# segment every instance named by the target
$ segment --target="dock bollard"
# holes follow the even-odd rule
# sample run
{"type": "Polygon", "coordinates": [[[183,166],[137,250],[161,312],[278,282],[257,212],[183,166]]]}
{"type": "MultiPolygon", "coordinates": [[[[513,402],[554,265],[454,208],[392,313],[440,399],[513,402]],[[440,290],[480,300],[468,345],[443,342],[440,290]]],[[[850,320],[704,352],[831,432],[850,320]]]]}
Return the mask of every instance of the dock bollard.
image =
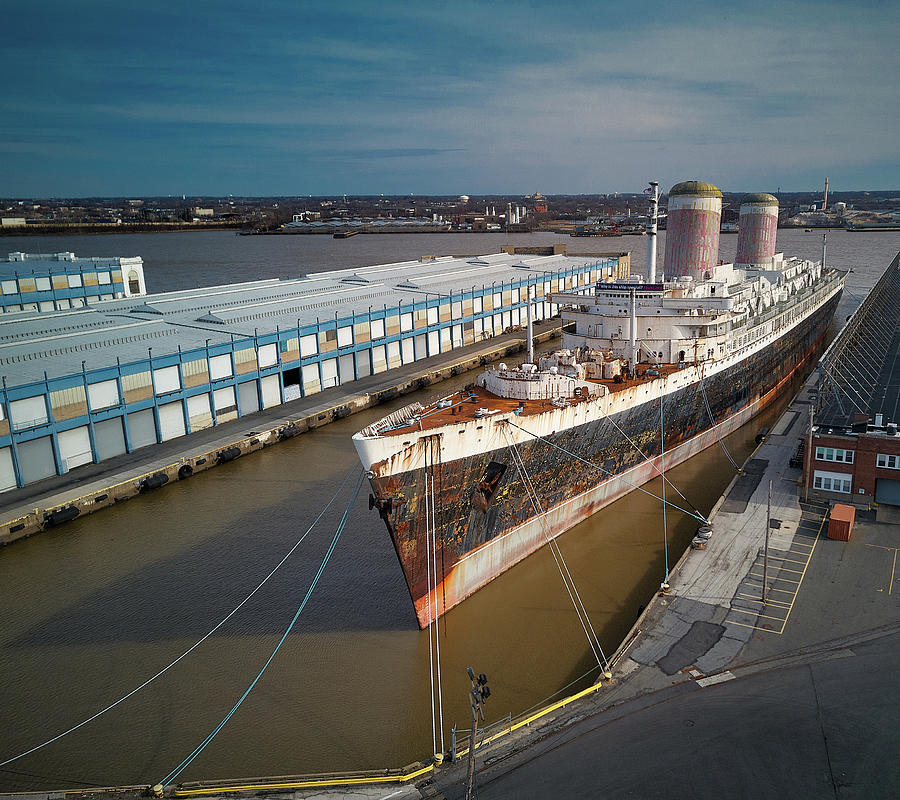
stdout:
{"type": "Polygon", "coordinates": [[[441,766],[445,757],[442,753],[434,753],[434,762],[436,766],[441,766]]]}
{"type": "Polygon", "coordinates": [[[162,798],[164,795],[164,788],[162,784],[157,784],[150,787],[150,791],[153,796],[157,798],[162,798]]]}

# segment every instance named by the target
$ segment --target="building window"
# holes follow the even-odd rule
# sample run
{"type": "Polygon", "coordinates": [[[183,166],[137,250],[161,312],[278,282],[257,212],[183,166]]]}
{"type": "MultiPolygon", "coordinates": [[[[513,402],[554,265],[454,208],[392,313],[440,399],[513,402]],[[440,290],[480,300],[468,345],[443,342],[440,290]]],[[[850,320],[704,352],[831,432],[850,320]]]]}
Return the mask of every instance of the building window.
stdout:
{"type": "Polygon", "coordinates": [[[900,469],[900,456],[896,455],[882,454],[877,454],[877,466],[882,468],[895,469],[900,469]]]}
{"type": "Polygon", "coordinates": [[[842,463],[852,464],[854,460],[854,451],[825,447],[816,447],[816,460],[821,460],[842,463]]]}
{"type": "Polygon", "coordinates": [[[814,476],[814,488],[829,491],[844,493],[851,493],[851,476],[839,473],[835,473],[815,471],[814,476]]]}
{"type": "Polygon", "coordinates": [[[138,274],[136,270],[130,270],[128,274],[128,289],[131,294],[134,295],[140,294],[140,282],[138,274]]]}

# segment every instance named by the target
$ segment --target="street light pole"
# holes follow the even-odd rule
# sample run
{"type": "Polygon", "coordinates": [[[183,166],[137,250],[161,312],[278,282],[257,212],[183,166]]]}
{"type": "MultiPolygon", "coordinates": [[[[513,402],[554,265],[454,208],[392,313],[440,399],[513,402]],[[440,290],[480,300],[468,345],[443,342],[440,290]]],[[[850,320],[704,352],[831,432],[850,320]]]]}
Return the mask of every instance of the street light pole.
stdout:
{"type": "Polygon", "coordinates": [[[470,701],[472,712],[472,726],[470,731],[468,755],[466,800],[475,800],[475,747],[477,727],[479,715],[484,721],[483,704],[492,693],[487,685],[487,677],[482,673],[476,677],[472,668],[467,666],[467,672],[471,682],[470,701]]]}

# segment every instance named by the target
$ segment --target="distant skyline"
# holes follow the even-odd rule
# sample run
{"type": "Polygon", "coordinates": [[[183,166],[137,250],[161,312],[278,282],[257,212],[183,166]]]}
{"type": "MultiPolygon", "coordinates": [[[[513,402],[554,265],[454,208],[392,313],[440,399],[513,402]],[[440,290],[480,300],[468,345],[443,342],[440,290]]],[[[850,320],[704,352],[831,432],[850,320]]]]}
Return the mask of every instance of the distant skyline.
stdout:
{"type": "Polygon", "coordinates": [[[680,180],[699,177],[727,191],[801,191],[819,188],[827,174],[832,191],[900,189],[900,148],[897,144],[900,7],[897,3],[767,2],[722,5],[704,0],[636,7],[603,3],[376,3],[238,2],[138,5],[100,0],[11,4],[4,12],[5,73],[0,96],[0,197],[196,195],[487,194],[640,192],[648,179],[658,179],[663,190],[680,180]]]}

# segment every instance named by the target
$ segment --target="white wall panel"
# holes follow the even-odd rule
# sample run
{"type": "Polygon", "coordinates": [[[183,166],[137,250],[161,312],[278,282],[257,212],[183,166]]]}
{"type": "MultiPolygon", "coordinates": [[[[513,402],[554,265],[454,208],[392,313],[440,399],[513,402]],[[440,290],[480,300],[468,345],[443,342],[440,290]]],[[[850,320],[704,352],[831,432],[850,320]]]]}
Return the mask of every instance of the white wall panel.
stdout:
{"type": "Polygon", "coordinates": [[[26,485],[56,474],[56,466],[53,455],[51,436],[41,438],[19,443],[17,447],[19,462],[23,480],[26,485]]]}
{"type": "Polygon", "coordinates": [[[303,390],[306,395],[314,394],[321,391],[321,385],[318,366],[317,364],[310,364],[302,367],[302,380],[303,390]]]}
{"type": "Polygon", "coordinates": [[[279,375],[272,375],[261,378],[260,382],[263,405],[263,409],[282,404],[281,398],[279,380],[279,375]]]}
{"type": "Polygon", "coordinates": [[[153,377],[156,394],[163,394],[181,389],[178,367],[174,366],[153,370],[153,377]]]}
{"type": "Polygon", "coordinates": [[[398,341],[393,341],[388,344],[387,351],[389,368],[394,368],[401,365],[400,342],[398,341]]]}
{"type": "Polygon", "coordinates": [[[193,432],[205,429],[211,427],[213,423],[210,405],[209,393],[205,393],[187,398],[187,407],[191,430],[193,432]]]}
{"type": "Polygon", "coordinates": [[[228,410],[236,406],[234,388],[230,386],[213,391],[213,399],[216,412],[228,410]]]}
{"type": "Polygon", "coordinates": [[[357,352],[355,355],[357,378],[362,378],[371,374],[370,355],[370,351],[367,349],[357,352]]]}
{"type": "Polygon", "coordinates": [[[160,405],[158,409],[161,435],[161,440],[165,441],[185,435],[186,432],[183,411],[183,406],[181,401],[176,401],[171,403],[160,405]]]}
{"type": "Polygon", "coordinates": [[[89,432],[87,425],[63,431],[58,434],[57,439],[61,460],[69,470],[79,466],[93,461],[89,432]]]}
{"type": "Polygon", "coordinates": [[[117,380],[109,380],[87,385],[90,405],[91,410],[97,410],[118,405],[120,401],[119,395],[118,384],[117,380]]]}
{"type": "Polygon", "coordinates": [[[213,380],[232,376],[233,373],[231,355],[228,353],[223,355],[214,356],[209,359],[209,364],[210,378],[213,380]]]}
{"type": "Polygon", "coordinates": [[[20,429],[46,423],[48,419],[46,400],[44,395],[16,400],[9,403],[11,419],[13,429],[20,429]]]}
{"type": "Polygon", "coordinates": [[[0,493],[17,487],[12,457],[12,455],[9,447],[0,448],[0,493]]]}
{"type": "Polygon", "coordinates": [[[152,408],[128,414],[128,424],[131,446],[133,450],[149,445],[157,443],[157,437],[152,408]]]}
{"type": "Polygon", "coordinates": [[[355,380],[353,354],[347,354],[340,357],[339,362],[340,377],[341,383],[346,383],[355,380]]]}
{"type": "Polygon", "coordinates": [[[241,415],[243,416],[259,411],[259,405],[257,383],[255,380],[238,383],[238,395],[240,403],[241,415]]]}
{"type": "Polygon", "coordinates": [[[321,362],[322,380],[323,388],[330,388],[338,385],[338,375],[337,360],[332,358],[321,362]]]}
{"type": "Polygon", "coordinates": [[[303,357],[314,355],[318,354],[318,347],[317,336],[314,334],[302,336],[300,339],[300,350],[303,357]]]}
{"type": "Polygon", "coordinates": [[[258,363],[260,368],[272,366],[278,363],[278,353],[277,344],[273,343],[261,346],[258,350],[258,363]]]}
{"type": "Polygon", "coordinates": [[[353,331],[352,326],[338,327],[337,334],[337,339],[338,347],[345,347],[353,344],[353,331]]]}
{"type": "Polygon", "coordinates": [[[126,450],[122,420],[118,417],[94,423],[94,436],[97,459],[101,461],[114,456],[124,454],[126,450]]]}

